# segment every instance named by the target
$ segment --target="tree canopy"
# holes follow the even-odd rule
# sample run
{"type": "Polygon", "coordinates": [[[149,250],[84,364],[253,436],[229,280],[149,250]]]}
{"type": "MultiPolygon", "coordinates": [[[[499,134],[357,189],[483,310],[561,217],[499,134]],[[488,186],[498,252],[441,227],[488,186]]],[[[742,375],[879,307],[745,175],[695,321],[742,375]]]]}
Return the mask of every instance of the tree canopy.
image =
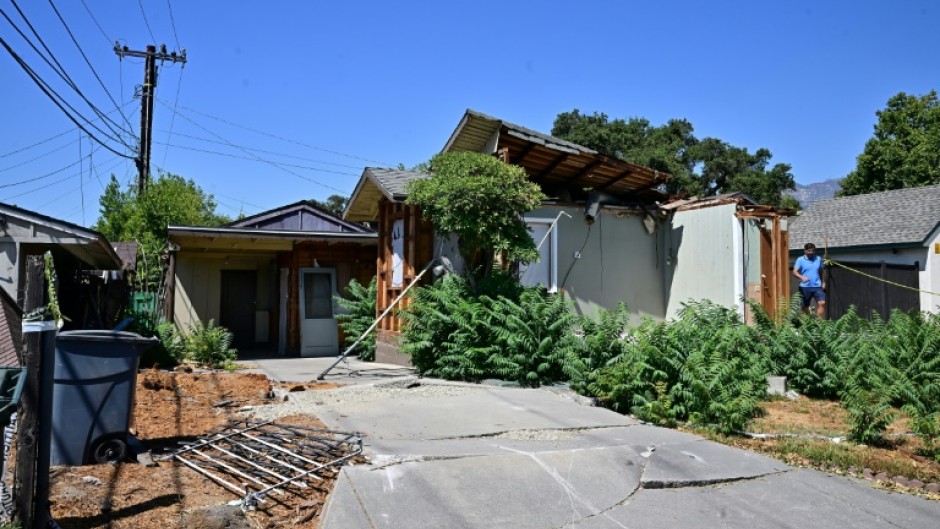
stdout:
{"type": "Polygon", "coordinates": [[[673,177],[666,185],[666,190],[671,193],[685,192],[691,195],[707,196],[736,191],[744,192],[761,203],[786,207],[797,207],[796,200],[782,192],[796,188],[790,165],[779,163],[768,169],[772,155],[768,149],[762,147],[752,154],[744,147],[736,147],[715,138],[696,138],[692,123],[683,119],[673,119],[661,126],[654,126],[644,118],[610,119],[604,113],[584,114],[577,109],[557,115],[551,135],[577,143],[631,163],[670,173],[673,177]]]}
{"type": "Polygon", "coordinates": [[[940,103],[935,89],[926,95],[920,97],[902,92],[888,100],[886,108],[877,112],[878,121],[874,127],[874,135],[867,142],[862,153],[858,156],[856,169],[847,175],[841,182],[840,195],[845,196],[897,189],[940,184],[940,103]]]}
{"type": "Polygon", "coordinates": [[[349,200],[349,197],[336,194],[332,194],[323,201],[312,199],[309,201],[317,206],[337,216],[341,216],[343,211],[349,200]]]}
{"type": "Polygon", "coordinates": [[[431,177],[410,182],[408,188],[408,203],[418,206],[424,216],[431,220],[440,235],[457,234],[461,251],[471,268],[482,267],[482,274],[486,275],[490,272],[494,254],[504,253],[509,260],[531,262],[538,259],[537,249],[522,215],[538,207],[545,197],[536,183],[530,182],[523,168],[507,164],[494,157],[475,152],[449,152],[436,155],[430,162],[431,177]]]}
{"type": "Polygon", "coordinates": [[[193,181],[174,174],[162,173],[140,194],[134,185],[130,185],[123,192],[117,178],[113,175],[100,199],[100,216],[94,228],[100,232],[110,241],[135,241],[139,243],[144,263],[139,263],[138,277],[144,281],[154,281],[159,272],[158,259],[164,248],[168,225],[219,226],[228,223],[231,219],[215,212],[216,204],[212,196],[207,194],[193,181]]]}

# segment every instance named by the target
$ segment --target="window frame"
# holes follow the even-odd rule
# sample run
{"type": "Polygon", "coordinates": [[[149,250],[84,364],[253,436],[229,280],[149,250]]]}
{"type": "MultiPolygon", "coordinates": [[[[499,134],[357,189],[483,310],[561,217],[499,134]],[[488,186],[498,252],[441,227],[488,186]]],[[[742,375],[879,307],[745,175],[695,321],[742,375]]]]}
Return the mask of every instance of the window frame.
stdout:
{"type": "MultiPolygon", "coordinates": [[[[546,241],[550,246],[548,256],[550,260],[549,269],[549,284],[545,286],[550,293],[554,293],[558,291],[558,281],[557,277],[558,259],[558,239],[557,226],[552,227],[555,222],[555,218],[539,217],[523,216],[523,220],[527,224],[527,228],[531,224],[543,224],[548,225],[549,232],[549,236],[546,241]]],[[[541,241],[532,240],[537,245],[541,241]]],[[[542,255],[541,250],[539,250],[540,258],[542,255]]],[[[520,275],[520,283],[522,280],[522,275],[520,275]]]]}

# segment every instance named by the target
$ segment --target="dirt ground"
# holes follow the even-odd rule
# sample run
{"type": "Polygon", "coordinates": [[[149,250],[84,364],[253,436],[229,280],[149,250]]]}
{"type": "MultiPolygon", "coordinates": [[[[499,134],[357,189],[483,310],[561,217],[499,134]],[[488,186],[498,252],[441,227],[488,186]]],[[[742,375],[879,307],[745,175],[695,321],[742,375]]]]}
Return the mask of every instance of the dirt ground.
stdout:
{"type": "MultiPolygon", "coordinates": [[[[855,467],[855,474],[859,476],[866,467],[876,474],[883,471],[890,476],[902,476],[928,483],[940,482],[940,463],[917,453],[921,445],[918,437],[910,435],[906,419],[900,418],[889,425],[886,434],[888,442],[883,446],[867,446],[846,442],[835,443],[829,440],[792,438],[762,439],[750,439],[739,437],[721,437],[716,440],[739,447],[765,453],[797,466],[804,466],[845,474],[850,467],[855,467]]],[[[801,398],[797,400],[775,400],[763,404],[765,414],[751,421],[747,430],[756,433],[789,434],[811,434],[844,439],[848,434],[851,425],[848,413],[838,402],[801,398]]],[[[888,488],[895,488],[902,492],[917,492],[905,490],[889,483],[888,488]]],[[[929,495],[934,499],[940,499],[938,495],[929,495]]]]}
{"type": "MultiPolygon", "coordinates": [[[[239,498],[231,492],[181,464],[163,461],[156,467],[146,467],[136,463],[126,463],[53,468],[50,499],[53,517],[63,529],[122,528],[161,528],[206,527],[205,518],[195,519],[192,513],[204,507],[222,505],[239,498]]],[[[164,371],[148,370],[140,373],[138,379],[133,430],[149,448],[169,447],[220,428],[231,419],[238,417],[241,407],[272,403],[268,396],[273,386],[264,375],[228,373],[173,373],[164,371]]],[[[263,509],[247,513],[247,518],[237,521],[248,527],[316,527],[320,510],[332,486],[332,480],[324,480],[319,488],[314,488],[304,497],[291,497],[267,504],[263,509]]],[[[323,426],[315,416],[295,415],[277,422],[318,427],[323,426]]],[[[307,384],[283,389],[322,390],[336,386],[331,384],[307,384]]]]}

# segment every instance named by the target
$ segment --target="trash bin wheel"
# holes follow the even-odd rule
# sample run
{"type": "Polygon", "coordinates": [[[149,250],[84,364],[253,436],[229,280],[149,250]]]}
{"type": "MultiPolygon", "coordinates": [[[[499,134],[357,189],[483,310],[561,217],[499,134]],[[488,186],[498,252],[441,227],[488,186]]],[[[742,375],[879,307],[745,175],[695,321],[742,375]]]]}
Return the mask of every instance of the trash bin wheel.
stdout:
{"type": "Polygon", "coordinates": [[[114,437],[99,439],[92,448],[91,453],[92,462],[97,464],[122,461],[127,457],[128,449],[125,439],[114,437]]]}

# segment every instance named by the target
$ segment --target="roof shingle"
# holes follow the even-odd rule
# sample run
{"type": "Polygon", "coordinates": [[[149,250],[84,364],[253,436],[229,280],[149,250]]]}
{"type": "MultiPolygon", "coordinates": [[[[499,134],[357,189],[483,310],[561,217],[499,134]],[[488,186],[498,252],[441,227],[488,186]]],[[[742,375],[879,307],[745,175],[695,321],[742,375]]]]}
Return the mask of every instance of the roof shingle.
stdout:
{"type": "Polygon", "coordinates": [[[801,249],[806,242],[812,242],[820,247],[837,248],[892,245],[921,245],[940,222],[940,185],[905,189],[845,197],[812,203],[799,217],[791,217],[789,238],[791,250],[801,249]]]}
{"type": "Polygon", "coordinates": [[[429,177],[430,175],[426,173],[414,171],[385,168],[376,168],[368,167],[365,171],[396,200],[404,200],[407,196],[406,186],[409,182],[429,177]]]}

